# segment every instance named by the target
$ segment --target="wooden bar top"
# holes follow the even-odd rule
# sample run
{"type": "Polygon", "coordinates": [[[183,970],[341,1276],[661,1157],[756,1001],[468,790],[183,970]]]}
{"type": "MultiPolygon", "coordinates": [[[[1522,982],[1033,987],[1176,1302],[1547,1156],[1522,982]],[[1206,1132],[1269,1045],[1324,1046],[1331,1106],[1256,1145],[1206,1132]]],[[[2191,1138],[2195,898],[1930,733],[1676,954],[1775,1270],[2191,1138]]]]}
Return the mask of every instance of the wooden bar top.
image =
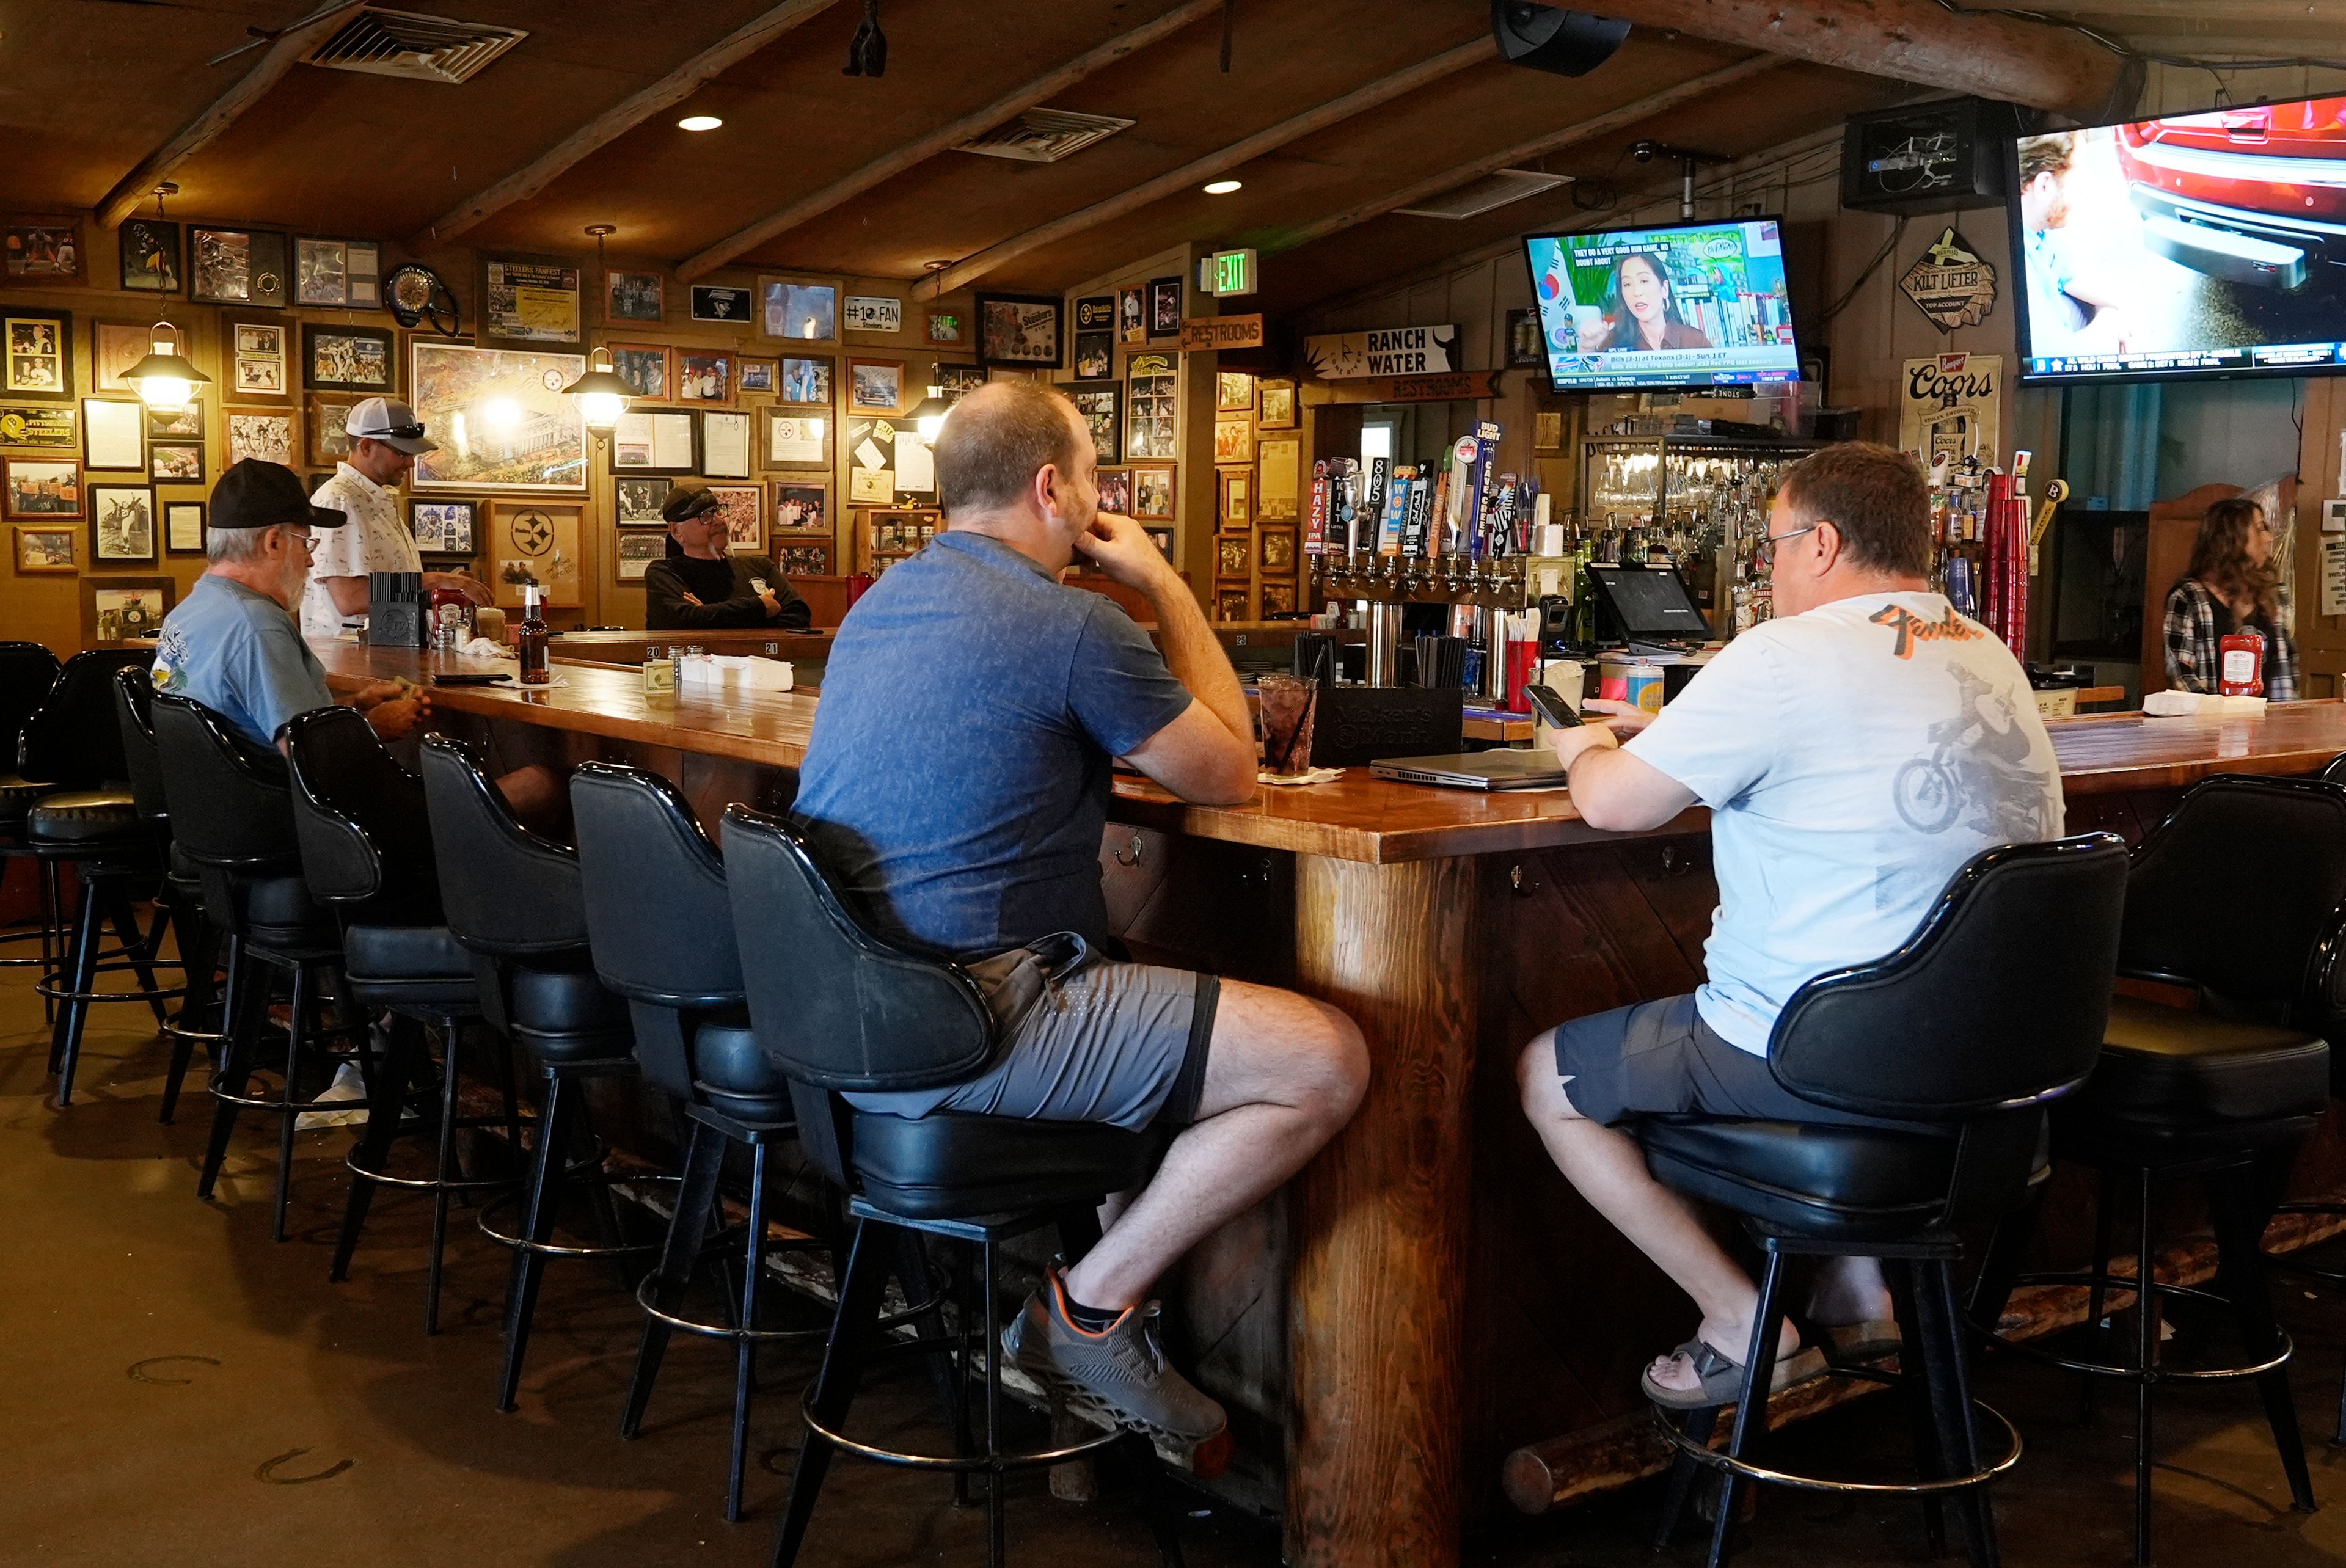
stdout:
{"type": "MultiPolygon", "coordinates": [[[[1377,864],[1556,847],[1617,837],[1586,827],[1565,790],[1483,794],[1376,780],[1359,767],[1323,786],[1260,788],[1251,801],[1234,807],[1188,806],[1137,775],[1117,775],[1113,816],[1130,824],[1272,850],[1377,864]]],[[[802,762],[817,701],[812,694],[760,692],[719,696],[694,691],[649,699],[635,672],[556,665],[561,685],[528,692],[515,686],[431,687],[435,708],[617,738],[789,769],[802,762]]],[[[2048,722],[2068,798],[2178,788],[2219,771],[2281,775],[2315,773],[2346,750],[2346,702],[2309,701],[2272,705],[2261,718],[2101,715],[2048,722]]],[[[311,645],[338,688],[394,675],[418,680],[434,670],[513,668],[416,651],[325,641],[311,645]]],[[[1696,809],[1658,831],[1700,831],[1707,814],[1696,809]]]]}

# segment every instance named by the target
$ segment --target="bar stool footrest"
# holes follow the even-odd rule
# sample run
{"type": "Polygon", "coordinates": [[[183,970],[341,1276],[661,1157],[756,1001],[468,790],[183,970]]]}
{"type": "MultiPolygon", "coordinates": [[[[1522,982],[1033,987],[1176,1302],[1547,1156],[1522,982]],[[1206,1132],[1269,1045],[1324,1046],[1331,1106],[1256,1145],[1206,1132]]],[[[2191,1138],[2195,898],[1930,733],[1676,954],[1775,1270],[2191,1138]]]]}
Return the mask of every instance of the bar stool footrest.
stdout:
{"type": "MultiPolygon", "coordinates": [[[[831,1330],[828,1324],[796,1329],[757,1329],[742,1328],[664,1310],[654,1305],[650,1296],[660,1283],[657,1273],[645,1276],[634,1291],[638,1307],[648,1317],[676,1330],[712,1339],[762,1343],[806,1342],[824,1339],[831,1330]]],[[[811,1238],[768,1244],[767,1253],[822,1247],[822,1242],[811,1238]]]]}
{"type": "MultiPolygon", "coordinates": [[[[945,1472],[995,1472],[1048,1467],[1093,1455],[1117,1444],[1148,1435],[1138,1429],[1111,1428],[1078,1442],[1047,1450],[1018,1451],[995,1455],[976,1454],[947,1456],[886,1449],[857,1441],[818,1421],[810,1410],[814,1385],[811,1380],[801,1398],[801,1417],[809,1431],[844,1452],[874,1462],[912,1469],[945,1472]]],[[[866,1371],[880,1361],[925,1354],[938,1354],[950,1348],[951,1341],[911,1340],[871,1348],[863,1359],[866,1371]]]]}
{"type": "MultiPolygon", "coordinates": [[[[1984,1341],[2033,1360],[2075,1373],[2132,1383],[2215,1382],[2258,1377],[2283,1367],[2294,1355],[2294,1342],[2285,1328],[2274,1325],[2280,1349],[2266,1360],[2210,1368],[2148,1369],[2114,1363],[2084,1361],[2059,1356],[2039,1345],[1974,1329],[1984,1341]]],[[[2112,1276],[2089,1270],[2060,1272],[2032,1272],[2014,1276],[2014,1285],[2099,1286],[2106,1291],[2139,1298],[2140,1288],[2135,1276],[2112,1276]]],[[[2208,1289],[2154,1279],[2149,1288],[2160,1298],[2191,1299],[2229,1308],[2229,1299],[2208,1289]]],[[[2123,1309],[2105,1302],[2106,1313],[2123,1309]]]]}
{"type": "MultiPolygon", "coordinates": [[[[2022,1456],[2024,1442],[2014,1425],[1998,1410],[1979,1400],[1972,1400],[1974,1412],[1991,1418],[2003,1431],[2009,1449],[2000,1460],[1964,1475],[1903,1482],[1847,1481],[1776,1470],[1740,1460],[1692,1440],[1669,1420],[1672,1414],[1658,1406],[1650,1406],[1656,1427],[1675,1453],[1696,1463],[1741,1475],[1745,1480],[1798,1490],[1832,1493],[1935,1498],[1989,1483],[2014,1467],[2022,1456]]],[[[1837,1368],[1831,1375],[1850,1376],[1891,1384],[1901,1382],[1902,1377],[1837,1368]]]]}
{"type": "MultiPolygon", "coordinates": [[[[535,1241],[522,1236],[491,1227],[491,1217],[525,1195],[517,1188],[484,1207],[476,1222],[481,1232],[494,1242],[512,1249],[560,1257],[612,1257],[658,1253],[665,1247],[665,1238],[633,1244],[577,1246],[535,1241]]],[[[681,1185],[681,1176],[645,1173],[608,1175],[599,1181],[578,1185],[612,1186],[658,1183],[681,1185]]],[[[565,1169],[565,1184],[574,1182],[578,1175],[599,1169],[602,1156],[598,1153],[592,1160],[583,1160],[565,1169]]]]}

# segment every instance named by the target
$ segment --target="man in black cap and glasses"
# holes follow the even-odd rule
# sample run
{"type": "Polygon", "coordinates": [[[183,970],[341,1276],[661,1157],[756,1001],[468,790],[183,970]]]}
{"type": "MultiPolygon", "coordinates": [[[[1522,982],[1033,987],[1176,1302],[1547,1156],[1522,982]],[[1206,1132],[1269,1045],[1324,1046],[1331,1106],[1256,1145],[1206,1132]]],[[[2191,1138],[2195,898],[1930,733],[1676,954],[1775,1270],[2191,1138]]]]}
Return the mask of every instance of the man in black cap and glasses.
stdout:
{"type": "MultiPolygon", "coordinates": [[[[334,704],[322,667],[303,640],[292,617],[305,590],[320,532],[344,527],[344,513],[314,505],[291,469],[248,458],[227,469],[213,490],[207,545],[209,568],[164,622],[152,675],[157,689],[193,699],[219,713],[257,748],[270,748],[286,721],[302,711],[334,704]]],[[[425,717],[424,702],[393,681],[376,681],[354,693],[350,700],[385,741],[403,738],[425,717]]]]}
{"type": "Polygon", "coordinates": [[[688,481],[670,487],[661,510],[671,534],[667,558],[652,564],[646,572],[647,627],[653,630],[736,628],[806,629],[811,623],[811,609],[795,594],[771,560],[762,556],[729,555],[729,529],[716,495],[698,482],[688,481]]]}

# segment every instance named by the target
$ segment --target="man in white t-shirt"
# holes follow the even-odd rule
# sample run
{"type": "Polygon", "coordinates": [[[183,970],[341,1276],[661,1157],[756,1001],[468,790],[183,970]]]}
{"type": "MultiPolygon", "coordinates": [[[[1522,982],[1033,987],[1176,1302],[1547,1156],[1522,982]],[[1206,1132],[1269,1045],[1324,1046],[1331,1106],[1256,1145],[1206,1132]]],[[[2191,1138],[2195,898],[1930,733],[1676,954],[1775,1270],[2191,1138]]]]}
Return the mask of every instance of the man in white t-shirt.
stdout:
{"type": "MultiPolygon", "coordinates": [[[[1608,721],[1556,732],[1576,808],[1594,828],[1628,831],[1657,829],[1698,802],[1708,807],[1720,902],[1706,948],[1707,981],[1697,993],[1573,1020],[1532,1040],[1518,1063],[1524,1108],[1559,1168],[1582,1194],[1693,1298],[1704,1314],[1698,1336],[1647,1369],[1644,1389],[1657,1402],[1679,1408],[1730,1402],[1757,1310],[1757,1290],[1680,1197],[1649,1176],[1637,1140],[1615,1124],[1675,1112],[1821,1124],[1865,1120],[1794,1097],[1773,1080],[1765,1057],[1776,1017],[1797,987],[1818,974],[1885,955],[1907,940],[1958,868],[1985,848],[2060,836],[2065,814],[2057,763],[2021,667],[2003,643],[1929,588],[1928,492],[1914,463],[1886,447],[1852,443],[1816,453],[1789,471],[1770,519],[1775,618],[1732,641],[1658,717],[1621,703],[1598,703],[1608,721]]],[[[1848,1351],[1883,1349],[1895,1334],[1888,1293],[1873,1259],[1834,1259],[1821,1276],[1808,1315],[1848,1351]]],[[[1821,1374],[1824,1359],[1786,1327],[1777,1366],[1778,1389],[1821,1374]]],[[[1898,1072],[1894,1042],[1884,1042],[1882,1072],[1898,1072]]]]}
{"type": "Polygon", "coordinates": [[[402,401],[377,397],[365,400],[352,409],[344,423],[352,448],[333,476],[316,490],[312,504],[346,514],[350,524],[321,536],[300,611],[303,636],[329,638],[366,625],[372,572],[421,572],[425,588],[454,587],[463,590],[475,606],[492,604],[495,596],[484,583],[461,573],[424,572],[413,535],[394,488],[412,471],[416,456],[437,450],[410,406],[402,401]]]}

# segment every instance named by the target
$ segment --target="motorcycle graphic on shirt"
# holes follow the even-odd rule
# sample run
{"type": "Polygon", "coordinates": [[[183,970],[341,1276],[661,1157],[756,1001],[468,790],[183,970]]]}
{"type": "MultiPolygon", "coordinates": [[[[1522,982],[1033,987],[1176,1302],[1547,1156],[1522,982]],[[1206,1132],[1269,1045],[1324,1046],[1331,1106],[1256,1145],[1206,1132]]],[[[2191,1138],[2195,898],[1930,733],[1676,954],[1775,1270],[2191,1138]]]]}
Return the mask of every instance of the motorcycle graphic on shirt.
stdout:
{"type": "Polygon", "coordinates": [[[2049,793],[2043,770],[2030,765],[2031,738],[2011,702],[1991,684],[1960,667],[1950,669],[1958,688],[1954,716],[1932,725],[1926,733],[1928,754],[1910,759],[1894,776],[1893,801],[1900,819],[1919,833],[1946,832],[1961,820],[1984,838],[1994,842],[2030,842],[2057,836],[2059,824],[2047,821],[2049,793]]]}

